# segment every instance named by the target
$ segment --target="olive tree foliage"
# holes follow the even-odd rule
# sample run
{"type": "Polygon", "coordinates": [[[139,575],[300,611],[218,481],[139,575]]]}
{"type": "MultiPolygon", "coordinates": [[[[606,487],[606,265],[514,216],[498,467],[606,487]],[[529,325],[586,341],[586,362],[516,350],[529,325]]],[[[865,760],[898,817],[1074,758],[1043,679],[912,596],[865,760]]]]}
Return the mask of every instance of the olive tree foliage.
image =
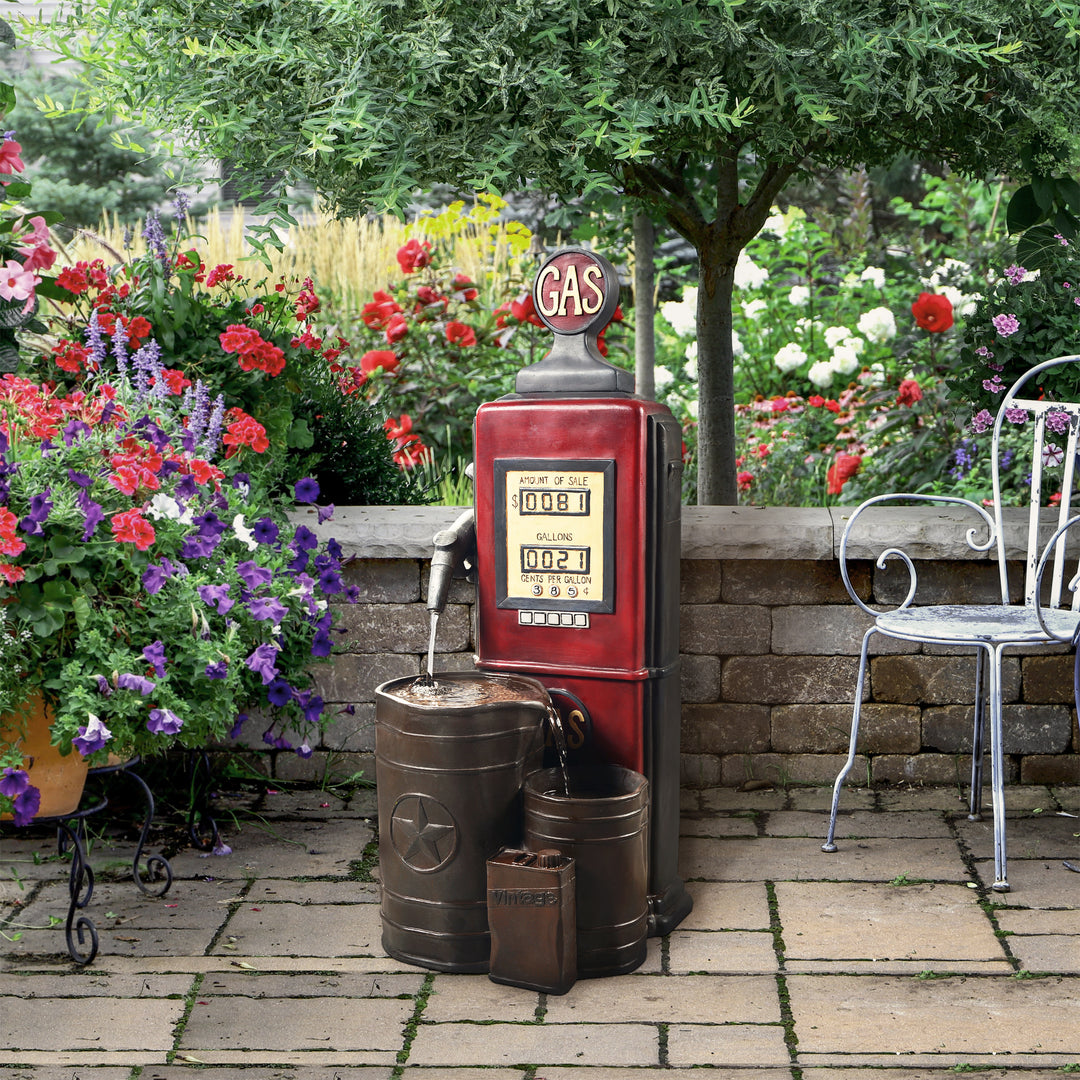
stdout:
{"type": "Polygon", "coordinates": [[[68,0],[68,23],[51,31],[51,47],[77,54],[95,71],[99,105],[180,136],[203,154],[237,162],[255,182],[306,183],[344,214],[406,208],[416,189],[437,183],[502,192],[532,184],[566,196],[617,191],[658,214],[695,246],[699,259],[699,503],[735,502],[731,312],[734,268],[740,251],[760,229],[787,181],[807,166],[874,165],[906,151],[978,177],[993,170],[1020,173],[1020,151],[1037,135],[1057,163],[1072,157],[1076,142],[1080,7],[1065,0],[487,0],[68,0]]]}

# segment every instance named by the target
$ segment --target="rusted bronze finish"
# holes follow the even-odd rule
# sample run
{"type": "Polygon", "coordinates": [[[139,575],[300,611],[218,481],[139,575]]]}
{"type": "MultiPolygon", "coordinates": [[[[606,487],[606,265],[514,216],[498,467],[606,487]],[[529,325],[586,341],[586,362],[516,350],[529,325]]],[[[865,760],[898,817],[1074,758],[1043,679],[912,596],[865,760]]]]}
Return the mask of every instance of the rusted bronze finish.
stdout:
{"type": "Polygon", "coordinates": [[[576,870],[576,901],[577,969],[580,978],[624,974],[637,968],[645,960],[649,922],[648,894],[648,783],[642,774],[617,766],[569,769],[570,795],[566,794],[560,769],[544,769],[530,775],[525,782],[525,848],[534,852],[552,848],[574,858],[576,870]]]}
{"type": "Polygon", "coordinates": [[[471,673],[438,673],[433,686],[417,686],[413,677],[385,683],[376,689],[376,763],[384,950],[394,958],[438,970],[482,973],[488,971],[490,948],[486,903],[486,860],[504,847],[520,846],[523,780],[543,759],[543,720],[549,707],[548,693],[538,681],[522,676],[481,676],[471,673]]]}
{"type": "Polygon", "coordinates": [[[575,870],[573,859],[552,849],[538,854],[508,849],[487,862],[488,895],[487,901],[491,940],[491,960],[489,976],[493,981],[551,994],[564,995],[573,985],[577,978],[575,870]]]}

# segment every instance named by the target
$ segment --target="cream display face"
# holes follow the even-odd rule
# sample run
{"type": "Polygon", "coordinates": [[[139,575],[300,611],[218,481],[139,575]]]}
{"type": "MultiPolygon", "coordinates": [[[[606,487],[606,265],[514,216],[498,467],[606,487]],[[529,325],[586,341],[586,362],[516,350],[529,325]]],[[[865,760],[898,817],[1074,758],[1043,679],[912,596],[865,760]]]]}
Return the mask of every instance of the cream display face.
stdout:
{"type": "Polygon", "coordinates": [[[610,479],[605,470],[529,468],[509,470],[505,473],[506,569],[507,598],[525,600],[556,599],[588,601],[602,599],[605,576],[605,486],[610,479]]]}

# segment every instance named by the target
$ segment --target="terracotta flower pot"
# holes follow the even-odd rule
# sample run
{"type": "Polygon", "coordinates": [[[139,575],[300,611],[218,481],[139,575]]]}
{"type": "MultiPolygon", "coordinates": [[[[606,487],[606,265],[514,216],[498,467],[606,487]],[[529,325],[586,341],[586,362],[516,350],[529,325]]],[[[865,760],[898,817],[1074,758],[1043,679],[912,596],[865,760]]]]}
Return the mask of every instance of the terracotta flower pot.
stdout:
{"type": "Polygon", "coordinates": [[[28,771],[31,783],[41,791],[41,803],[35,818],[56,817],[71,813],[78,809],[88,772],[88,763],[76,750],[64,756],[50,742],[51,711],[45,705],[40,695],[35,695],[27,705],[24,715],[0,717],[0,744],[15,745],[24,752],[24,767],[28,771]]]}

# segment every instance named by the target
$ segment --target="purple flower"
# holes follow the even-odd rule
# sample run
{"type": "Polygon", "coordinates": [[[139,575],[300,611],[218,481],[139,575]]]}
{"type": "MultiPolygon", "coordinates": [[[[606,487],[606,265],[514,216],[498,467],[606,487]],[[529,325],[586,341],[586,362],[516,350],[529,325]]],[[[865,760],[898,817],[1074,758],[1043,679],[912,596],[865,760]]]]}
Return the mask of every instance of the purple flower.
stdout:
{"type": "Polygon", "coordinates": [[[80,726],[78,734],[72,741],[73,746],[85,757],[101,749],[112,736],[111,732],[97,716],[90,713],[88,725],[80,726]]]}
{"type": "Polygon", "coordinates": [[[162,566],[151,564],[143,574],[141,579],[144,587],[149,594],[153,595],[160,591],[164,584],[172,575],[162,566]]]}
{"type": "Polygon", "coordinates": [[[149,731],[154,734],[177,735],[183,726],[183,720],[170,710],[166,708],[151,710],[146,726],[149,731]]]}
{"type": "Polygon", "coordinates": [[[8,766],[0,774],[0,794],[11,798],[15,798],[22,794],[29,786],[29,775],[24,769],[8,766]]]}
{"type": "MultiPolygon", "coordinates": [[[[107,360],[108,355],[106,337],[99,321],[97,308],[90,315],[85,333],[85,338],[90,354],[90,364],[96,370],[100,370],[107,360]]],[[[102,421],[107,423],[107,418],[102,415],[102,421]]]]}
{"type": "Polygon", "coordinates": [[[1026,410],[1021,408],[1009,408],[1005,410],[1005,419],[1012,423],[1017,425],[1025,423],[1028,418],[1028,414],[1026,410]]]}
{"type": "Polygon", "coordinates": [[[1063,434],[1069,430],[1069,414],[1063,411],[1059,410],[1047,412],[1046,425],[1048,429],[1057,434],[1063,434]]]}
{"type": "Polygon", "coordinates": [[[348,603],[353,604],[357,603],[360,598],[360,591],[359,587],[354,585],[355,586],[348,586],[345,591],[345,598],[348,603]]]}
{"type": "Polygon", "coordinates": [[[193,523],[198,526],[200,536],[216,541],[226,530],[228,526],[213,511],[193,518],[193,523]]]}
{"type": "Polygon", "coordinates": [[[984,390],[996,394],[1004,391],[1005,387],[999,374],[996,374],[990,379],[983,380],[982,385],[984,390]]]}
{"type": "Polygon", "coordinates": [[[296,750],[297,755],[303,759],[307,759],[311,757],[314,752],[305,739],[305,740],[296,750]]]}
{"type": "Polygon", "coordinates": [[[194,476],[188,474],[181,477],[177,482],[174,489],[174,494],[177,499],[182,500],[189,500],[195,497],[198,492],[198,486],[194,476]]]}
{"type": "Polygon", "coordinates": [[[184,559],[190,559],[208,557],[212,554],[216,544],[214,540],[195,534],[185,538],[181,545],[180,556],[184,559]]]}
{"type": "Polygon", "coordinates": [[[293,689],[285,680],[278,678],[269,684],[267,691],[267,698],[270,704],[277,707],[281,707],[287,704],[292,700],[293,694],[293,689]]]}
{"type": "Polygon", "coordinates": [[[90,434],[91,428],[85,423],[74,418],[63,427],[62,432],[65,445],[71,447],[77,440],[86,435],[90,434]]]}
{"type": "Polygon", "coordinates": [[[156,211],[149,211],[142,234],[150,251],[157,257],[164,267],[168,269],[170,262],[165,235],[156,211]]]}
{"type": "Polygon", "coordinates": [[[324,593],[330,595],[342,592],[342,584],[340,575],[336,570],[330,569],[326,569],[320,574],[319,581],[319,586],[324,593]]]}
{"type": "Polygon", "coordinates": [[[263,567],[251,560],[247,560],[238,564],[236,570],[238,575],[250,589],[255,589],[260,586],[270,584],[273,579],[272,570],[263,567]]]}
{"type": "Polygon", "coordinates": [[[1015,333],[1019,330],[1020,326],[1019,320],[1013,315],[1004,313],[993,317],[991,321],[999,335],[1003,338],[1007,337],[1015,333]]]}
{"type": "Polygon", "coordinates": [[[324,630],[319,630],[315,635],[312,641],[311,650],[311,656],[323,658],[330,656],[332,652],[332,642],[328,633],[324,630]]]}
{"type": "Polygon", "coordinates": [[[1025,268],[1014,263],[1004,269],[1004,273],[1010,284],[1015,286],[1022,281],[1027,272],[1025,268]]]}
{"type": "Polygon", "coordinates": [[[166,659],[164,653],[164,646],[162,640],[158,640],[143,648],[142,656],[151,664],[158,678],[164,677],[166,659]]]}
{"type": "Polygon", "coordinates": [[[242,728],[244,724],[248,719],[248,714],[244,713],[239,713],[229,733],[229,738],[233,739],[238,738],[241,733],[242,728]]]}
{"type": "Polygon", "coordinates": [[[256,541],[261,544],[273,543],[277,538],[279,534],[278,526],[267,516],[256,521],[252,529],[253,536],[256,541]]]}
{"type": "Polygon", "coordinates": [[[256,597],[248,602],[248,607],[253,618],[258,621],[271,620],[276,627],[287,614],[290,608],[275,597],[256,597]]]}
{"type": "Polygon", "coordinates": [[[244,660],[245,664],[254,672],[260,675],[264,685],[269,685],[277,677],[278,673],[275,663],[278,651],[278,647],[272,644],[261,644],[244,660]]]}
{"type": "Polygon", "coordinates": [[[223,679],[227,678],[228,672],[228,667],[226,661],[223,660],[212,663],[208,663],[203,671],[207,679],[223,679]]]}
{"type": "Polygon", "coordinates": [[[335,511],[335,505],[331,503],[323,507],[317,507],[317,520],[319,524],[321,524],[331,519],[335,511]]]}
{"type": "Polygon", "coordinates": [[[41,798],[40,790],[35,786],[31,785],[19,796],[14,801],[12,810],[14,824],[19,827],[31,824],[39,809],[41,798]]]}
{"type": "Polygon", "coordinates": [[[102,506],[91,498],[85,490],[80,490],[76,498],[77,504],[84,514],[84,529],[82,540],[87,541],[92,537],[98,524],[104,520],[105,515],[102,506]]]}
{"type": "Polygon", "coordinates": [[[977,434],[981,434],[993,426],[994,421],[994,417],[987,409],[983,409],[972,418],[971,425],[973,431],[977,434]]]}
{"type": "Polygon", "coordinates": [[[295,500],[299,503],[315,503],[319,497],[320,491],[319,484],[313,478],[305,477],[296,482],[294,489],[295,500]]]}
{"type": "Polygon", "coordinates": [[[72,469],[68,469],[67,474],[70,481],[77,486],[81,488],[88,488],[92,483],[92,478],[86,474],[77,472],[72,469]]]}
{"type": "Polygon", "coordinates": [[[231,584],[226,583],[221,585],[199,585],[197,590],[202,600],[209,606],[213,607],[219,614],[226,615],[236,603],[227,596],[231,584]]]}
{"type": "Polygon", "coordinates": [[[118,676],[117,682],[117,686],[122,689],[132,689],[137,691],[143,696],[149,695],[154,689],[156,684],[152,681],[144,677],[131,673],[123,673],[118,676]]]}
{"type": "Polygon", "coordinates": [[[300,525],[296,529],[292,546],[296,551],[308,551],[316,549],[320,544],[316,535],[304,525],[300,525]]]}
{"type": "Polygon", "coordinates": [[[99,693],[106,697],[106,698],[111,697],[114,691],[106,678],[100,674],[94,677],[96,678],[99,693]]]}
{"type": "Polygon", "coordinates": [[[296,694],[296,700],[303,712],[306,721],[313,724],[318,724],[324,708],[324,700],[318,695],[309,690],[296,694]]]}

